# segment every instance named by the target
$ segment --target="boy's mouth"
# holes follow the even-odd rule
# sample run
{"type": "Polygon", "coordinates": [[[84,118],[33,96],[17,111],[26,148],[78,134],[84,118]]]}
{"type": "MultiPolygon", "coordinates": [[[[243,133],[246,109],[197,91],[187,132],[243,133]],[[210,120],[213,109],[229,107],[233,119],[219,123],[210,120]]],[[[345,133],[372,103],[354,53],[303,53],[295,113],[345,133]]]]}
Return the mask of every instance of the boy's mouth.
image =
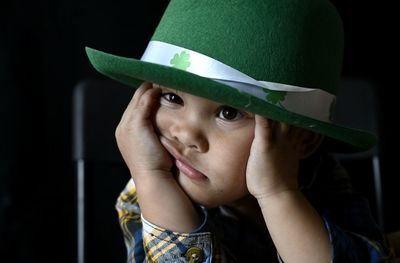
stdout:
{"type": "Polygon", "coordinates": [[[175,158],[175,164],[178,169],[183,173],[190,178],[194,180],[200,181],[207,180],[207,177],[203,174],[192,167],[184,162],[180,160],[175,158]]]}
{"type": "Polygon", "coordinates": [[[174,148],[169,145],[165,140],[161,140],[162,143],[164,147],[170,155],[174,160],[175,167],[181,172],[191,179],[198,181],[203,181],[209,179],[204,174],[192,167],[180,158],[180,155],[176,152],[174,148]]]}

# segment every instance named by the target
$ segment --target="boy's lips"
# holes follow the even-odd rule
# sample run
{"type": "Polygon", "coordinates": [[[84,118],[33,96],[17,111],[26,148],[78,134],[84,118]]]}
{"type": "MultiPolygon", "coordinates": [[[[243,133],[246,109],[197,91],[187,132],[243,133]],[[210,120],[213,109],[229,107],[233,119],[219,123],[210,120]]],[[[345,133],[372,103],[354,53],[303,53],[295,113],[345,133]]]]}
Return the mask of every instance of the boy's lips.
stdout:
{"type": "Polygon", "coordinates": [[[176,165],[179,170],[190,178],[194,180],[205,180],[208,178],[200,172],[190,166],[182,161],[178,159],[175,159],[175,163],[176,165]]]}
{"type": "Polygon", "coordinates": [[[190,178],[194,180],[206,180],[207,178],[204,174],[192,167],[188,164],[186,162],[177,152],[173,147],[168,144],[170,143],[163,141],[165,140],[161,140],[161,141],[163,145],[166,149],[172,156],[175,160],[175,164],[176,166],[179,170],[190,178]]]}

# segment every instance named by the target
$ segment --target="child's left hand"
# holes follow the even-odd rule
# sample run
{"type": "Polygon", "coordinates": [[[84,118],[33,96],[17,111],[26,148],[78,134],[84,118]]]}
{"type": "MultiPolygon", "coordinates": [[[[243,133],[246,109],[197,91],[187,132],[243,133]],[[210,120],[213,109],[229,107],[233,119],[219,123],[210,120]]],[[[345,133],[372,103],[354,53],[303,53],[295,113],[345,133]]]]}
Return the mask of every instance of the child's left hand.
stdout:
{"type": "Polygon", "coordinates": [[[294,190],[298,190],[298,174],[299,160],[304,157],[305,147],[305,139],[310,132],[304,129],[299,128],[283,123],[275,121],[256,115],[255,118],[255,136],[251,148],[249,159],[247,165],[246,177],[248,190],[257,199],[266,197],[286,191],[294,190]]]}
{"type": "Polygon", "coordinates": [[[328,232],[321,217],[311,204],[298,189],[298,175],[299,161],[307,157],[317,149],[323,140],[323,135],[265,118],[255,115],[255,134],[251,148],[247,166],[246,177],[248,190],[257,200],[264,218],[265,223],[272,240],[281,258],[286,262],[331,262],[332,255],[331,244],[328,232]],[[314,253],[311,259],[310,253],[314,253]]]}

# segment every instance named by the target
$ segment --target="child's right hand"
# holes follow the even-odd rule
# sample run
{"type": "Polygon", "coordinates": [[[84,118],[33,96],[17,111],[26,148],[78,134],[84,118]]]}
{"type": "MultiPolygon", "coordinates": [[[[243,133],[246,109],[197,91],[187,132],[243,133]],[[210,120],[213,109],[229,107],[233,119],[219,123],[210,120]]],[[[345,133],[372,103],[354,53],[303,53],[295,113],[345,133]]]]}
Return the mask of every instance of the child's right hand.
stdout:
{"type": "Polygon", "coordinates": [[[151,120],[154,109],[157,105],[161,90],[153,87],[151,83],[145,82],[138,88],[126,109],[116,130],[115,134],[118,146],[123,158],[129,169],[133,177],[138,177],[142,175],[167,174],[164,172],[170,172],[173,164],[169,155],[160,142],[156,134],[151,120]]]}
{"type": "Polygon", "coordinates": [[[196,210],[188,196],[183,191],[173,176],[171,170],[173,166],[173,162],[167,151],[162,145],[154,129],[152,116],[159,101],[161,88],[153,88],[151,83],[143,83],[138,89],[127,107],[115,132],[117,142],[119,149],[135,183],[138,200],[143,217],[152,223],[162,228],[178,232],[191,232],[200,226],[201,222],[196,210]]]}

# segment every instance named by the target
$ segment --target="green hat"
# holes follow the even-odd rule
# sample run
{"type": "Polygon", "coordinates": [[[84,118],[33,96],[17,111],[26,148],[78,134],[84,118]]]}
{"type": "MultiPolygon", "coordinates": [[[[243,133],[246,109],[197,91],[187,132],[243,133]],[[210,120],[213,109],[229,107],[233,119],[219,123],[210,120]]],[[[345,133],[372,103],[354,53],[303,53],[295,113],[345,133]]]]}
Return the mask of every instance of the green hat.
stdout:
{"type": "Polygon", "coordinates": [[[105,53],[91,48],[85,48],[90,61],[98,71],[111,78],[137,88],[143,81],[148,81],[212,100],[226,105],[310,130],[327,136],[334,146],[336,151],[359,151],[371,149],[378,141],[372,133],[345,127],[332,123],[332,115],[336,98],[336,90],[339,84],[343,52],[343,30],[340,16],[328,0],[227,0],[223,1],[207,0],[171,0],[150,42],[141,59],[127,58],[105,53]]]}

